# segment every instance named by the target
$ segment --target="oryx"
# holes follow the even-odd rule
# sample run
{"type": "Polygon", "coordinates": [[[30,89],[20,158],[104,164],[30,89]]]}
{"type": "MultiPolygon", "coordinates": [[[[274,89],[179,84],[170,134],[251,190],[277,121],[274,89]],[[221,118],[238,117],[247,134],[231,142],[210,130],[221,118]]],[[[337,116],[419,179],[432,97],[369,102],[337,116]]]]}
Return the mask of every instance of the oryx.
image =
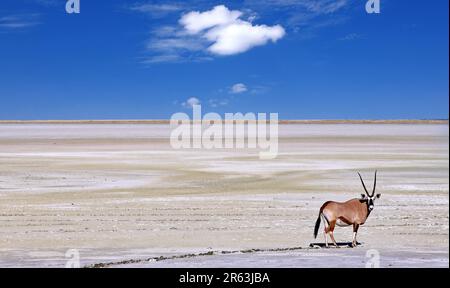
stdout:
{"type": "Polygon", "coordinates": [[[352,247],[356,247],[356,237],[359,226],[364,224],[374,207],[374,201],[382,196],[379,194],[375,196],[377,170],[375,173],[373,190],[370,195],[359,172],[358,174],[366,194],[361,194],[362,197],[358,199],[355,198],[343,203],[331,201],[325,202],[320,209],[319,215],[314,228],[314,235],[315,239],[317,236],[321,220],[322,219],[324,223],[324,234],[326,247],[328,247],[328,243],[327,234],[329,233],[334,245],[338,247],[333,235],[335,224],[342,227],[345,226],[353,225],[353,234],[352,247]]]}

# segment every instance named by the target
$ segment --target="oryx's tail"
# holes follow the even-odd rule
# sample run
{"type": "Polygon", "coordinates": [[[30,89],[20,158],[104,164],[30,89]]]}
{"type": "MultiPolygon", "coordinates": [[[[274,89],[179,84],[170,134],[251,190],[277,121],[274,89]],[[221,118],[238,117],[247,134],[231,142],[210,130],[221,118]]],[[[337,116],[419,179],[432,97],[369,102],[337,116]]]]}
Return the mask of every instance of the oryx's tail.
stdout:
{"type": "Polygon", "coordinates": [[[314,238],[318,237],[317,236],[321,221],[321,216],[322,212],[320,212],[318,218],[317,218],[314,230],[314,238]]]}

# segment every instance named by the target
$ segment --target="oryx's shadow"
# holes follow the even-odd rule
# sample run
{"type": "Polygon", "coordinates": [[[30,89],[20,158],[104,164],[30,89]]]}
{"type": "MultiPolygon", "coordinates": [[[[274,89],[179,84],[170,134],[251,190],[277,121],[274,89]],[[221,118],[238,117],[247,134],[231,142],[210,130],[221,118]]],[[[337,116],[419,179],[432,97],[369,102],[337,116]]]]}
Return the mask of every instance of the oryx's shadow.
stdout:
{"type": "MultiPolygon", "coordinates": [[[[310,245],[308,245],[312,248],[314,247],[325,248],[336,248],[336,246],[333,244],[329,244],[329,246],[327,247],[325,243],[310,243],[310,245]]],[[[337,247],[342,248],[352,248],[352,242],[337,242],[337,247]]],[[[362,245],[364,243],[358,242],[356,243],[357,247],[362,245]]]]}

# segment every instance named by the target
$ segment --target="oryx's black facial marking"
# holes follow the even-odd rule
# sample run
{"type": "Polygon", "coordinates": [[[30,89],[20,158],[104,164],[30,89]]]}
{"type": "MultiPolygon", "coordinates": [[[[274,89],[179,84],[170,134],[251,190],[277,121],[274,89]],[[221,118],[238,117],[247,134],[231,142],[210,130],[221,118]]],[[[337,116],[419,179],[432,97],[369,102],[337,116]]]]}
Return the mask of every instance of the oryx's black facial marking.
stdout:
{"type": "Polygon", "coordinates": [[[374,200],[372,198],[368,198],[367,203],[369,211],[372,211],[374,207],[374,200]]]}

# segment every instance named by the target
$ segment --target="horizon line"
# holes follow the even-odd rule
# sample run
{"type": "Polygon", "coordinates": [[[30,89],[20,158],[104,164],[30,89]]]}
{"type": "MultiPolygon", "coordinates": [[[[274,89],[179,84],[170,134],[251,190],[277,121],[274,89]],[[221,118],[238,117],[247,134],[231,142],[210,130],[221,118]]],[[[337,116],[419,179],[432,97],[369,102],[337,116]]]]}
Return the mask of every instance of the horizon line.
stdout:
{"type": "MultiPolygon", "coordinates": [[[[449,124],[449,119],[297,119],[283,120],[278,120],[278,124],[449,124]]],[[[170,124],[170,119],[97,119],[83,120],[79,119],[65,120],[52,119],[46,120],[0,120],[0,124],[170,124]]],[[[258,120],[250,120],[250,121],[243,119],[244,122],[258,122],[258,120]]],[[[266,120],[267,123],[270,123],[270,120],[266,120]]],[[[222,120],[222,124],[227,121],[222,120]]],[[[232,121],[236,123],[236,120],[232,121]]]]}

